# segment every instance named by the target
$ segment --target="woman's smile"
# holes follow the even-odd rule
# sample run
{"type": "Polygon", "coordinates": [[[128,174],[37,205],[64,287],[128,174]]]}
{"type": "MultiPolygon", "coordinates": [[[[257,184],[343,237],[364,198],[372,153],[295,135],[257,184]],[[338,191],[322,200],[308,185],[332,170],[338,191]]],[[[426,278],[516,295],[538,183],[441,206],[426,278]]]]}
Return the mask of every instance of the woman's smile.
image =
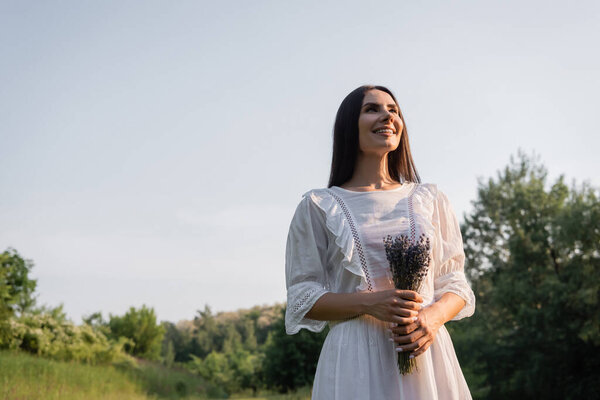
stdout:
{"type": "Polygon", "coordinates": [[[375,134],[386,137],[390,137],[394,135],[395,135],[395,131],[393,129],[389,128],[381,128],[373,131],[375,134]]]}

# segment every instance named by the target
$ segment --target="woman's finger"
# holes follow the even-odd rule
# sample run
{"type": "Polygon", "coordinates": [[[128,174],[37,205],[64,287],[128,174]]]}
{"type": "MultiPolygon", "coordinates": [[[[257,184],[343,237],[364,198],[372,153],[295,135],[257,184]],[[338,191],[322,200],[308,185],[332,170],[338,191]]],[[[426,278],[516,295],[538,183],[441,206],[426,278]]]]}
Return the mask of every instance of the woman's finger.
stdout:
{"type": "Polygon", "coordinates": [[[417,310],[413,310],[401,307],[394,307],[394,313],[395,313],[400,316],[405,317],[416,317],[418,316],[418,312],[417,310]]]}
{"type": "Polygon", "coordinates": [[[413,324],[417,321],[417,317],[401,317],[397,315],[393,315],[391,318],[391,322],[395,323],[398,326],[402,326],[406,325],[413,324]]]}
{"type": "Polygon", "coordinates": [[[418,328],[412,332],[408,334],[404,335],[394,336],[394,341],[400,345],[407,345],[407,346],[412,344],[419,340],[423,335],[418,328]]]}
{"type": "Polygon", "coordinates": [[[407,335],[411,333],[416,330],[420,326],[416,323],[410,323],[412,324],[396,326],[391,329],[392,333],[396,335],[407,335]]]}
{"type": "Polygon", "coordinates": [[[401,299],[397,304],[401,307],[406,309],[418,311],[422,309],[423,308],[421,304],[417,302],[404,300],[401,299]]]}
{"type": "Polygon", "coordinates": [[[424,301],[420,294],[415,291],[409,290],[402,290],[396,289],[395,292],[396,296],[397,296],[403,299],[420,303],[424,301]]]}
{"type": "Polygon", "coordinates": [[[424,343],[411,354],[412,355],[415,357],[416,357],[422,354],[430,347],[433,342],[432,340],[428,340],[424,343]]]}
{"type": "MultiPolygon", "coordinates": [[[[430,339],[422,336],[419,339],[412,343],[406,344],[400,344],[396,346],[396,351],[398,352],[402,351],[403,352],[412,352],[418,349],[425,343],[430,339]]],[[[409,336],[411,335],[406,335],[409,336]]]]}

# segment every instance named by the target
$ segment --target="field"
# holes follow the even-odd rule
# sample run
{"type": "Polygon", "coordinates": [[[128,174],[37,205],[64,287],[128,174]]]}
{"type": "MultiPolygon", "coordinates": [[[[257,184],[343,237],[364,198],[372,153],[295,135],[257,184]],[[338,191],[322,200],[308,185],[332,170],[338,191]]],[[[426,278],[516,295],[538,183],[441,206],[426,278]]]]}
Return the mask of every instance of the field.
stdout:
{"type": "MultiPolygon", "coordinates": [[[[137,369],[87,365],[73,362],[59,362],[17,352],[0,351],[0,400],[124,400],[151,400],[165,399],[184,400],[209,399],[212,390],[199,378],[185,372],[165,368],[159,365],[142,363],[137,369]]],[[[232,395],[231,399],[274,400],[310,400],[310,390],[304,389],[295,394],[282,395],[268,394],[258,394],[255,398],[250,394],[232,395]]]]}
{"type": "Polygon", "coordinates": [[[7,400],[19,399],[24,400],[34,399],[59,400],[94,400],[98,399],[115,400],[125,399],[138,400],[151,399],[144,392],[140,385],[134,382],[124,373],[119,371],[113,367],[84,365],[75,363],[58,362],[18,353],[0,352],[0,399],[7,400]]]}

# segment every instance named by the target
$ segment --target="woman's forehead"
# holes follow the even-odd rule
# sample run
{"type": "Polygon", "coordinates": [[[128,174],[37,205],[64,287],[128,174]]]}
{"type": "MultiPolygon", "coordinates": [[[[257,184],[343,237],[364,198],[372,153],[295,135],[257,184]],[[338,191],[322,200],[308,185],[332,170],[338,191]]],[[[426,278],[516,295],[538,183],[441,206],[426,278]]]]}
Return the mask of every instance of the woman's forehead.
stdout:
{"type": "Polygon", "coordinates": [[[366,92],[363,101],[363,105],[368,103],[391,104],[395,104],[393,98],[387,93],[381,90],[373,89],[366,92]]]}

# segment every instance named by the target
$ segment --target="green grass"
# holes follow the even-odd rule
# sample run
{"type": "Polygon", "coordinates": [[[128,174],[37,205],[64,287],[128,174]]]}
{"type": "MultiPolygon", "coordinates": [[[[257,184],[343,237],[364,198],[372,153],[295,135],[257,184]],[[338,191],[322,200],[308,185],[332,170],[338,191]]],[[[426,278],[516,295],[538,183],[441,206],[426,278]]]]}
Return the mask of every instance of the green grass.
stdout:
{"type": "MultiPolygon", "coordinates": [[[[55,361],[20,352],[0,351],[0,400],[158,400],[162,399],[185,400],[193,400],[211,398],[212,393],[219,392],[218,388],[206,384],[201,378],[181,369],[165,367],[159,364],[140,360],[138,368],[128,367],[96,366],[73,362],[55,361]]],[[[230,399],[243,400],[310,400],[310,388],[303,388],[297,392],[283,395],[271,393],[267,391],[258,393],[254,398],[250,392],[232,395],[230,399]]]]}
{"type": "Polygon", "coordinates": [[[41,358],[26,354],[2,351],[0,355],[0,400],[35,400],[39,399],[52,400],[94,400],[98,399],[109,400],[145,400],[150,399],[139,384],[134,382],[125,374],[109,366],[94,366],[81,364],[73,362],[60,362],[41,358]]]}

